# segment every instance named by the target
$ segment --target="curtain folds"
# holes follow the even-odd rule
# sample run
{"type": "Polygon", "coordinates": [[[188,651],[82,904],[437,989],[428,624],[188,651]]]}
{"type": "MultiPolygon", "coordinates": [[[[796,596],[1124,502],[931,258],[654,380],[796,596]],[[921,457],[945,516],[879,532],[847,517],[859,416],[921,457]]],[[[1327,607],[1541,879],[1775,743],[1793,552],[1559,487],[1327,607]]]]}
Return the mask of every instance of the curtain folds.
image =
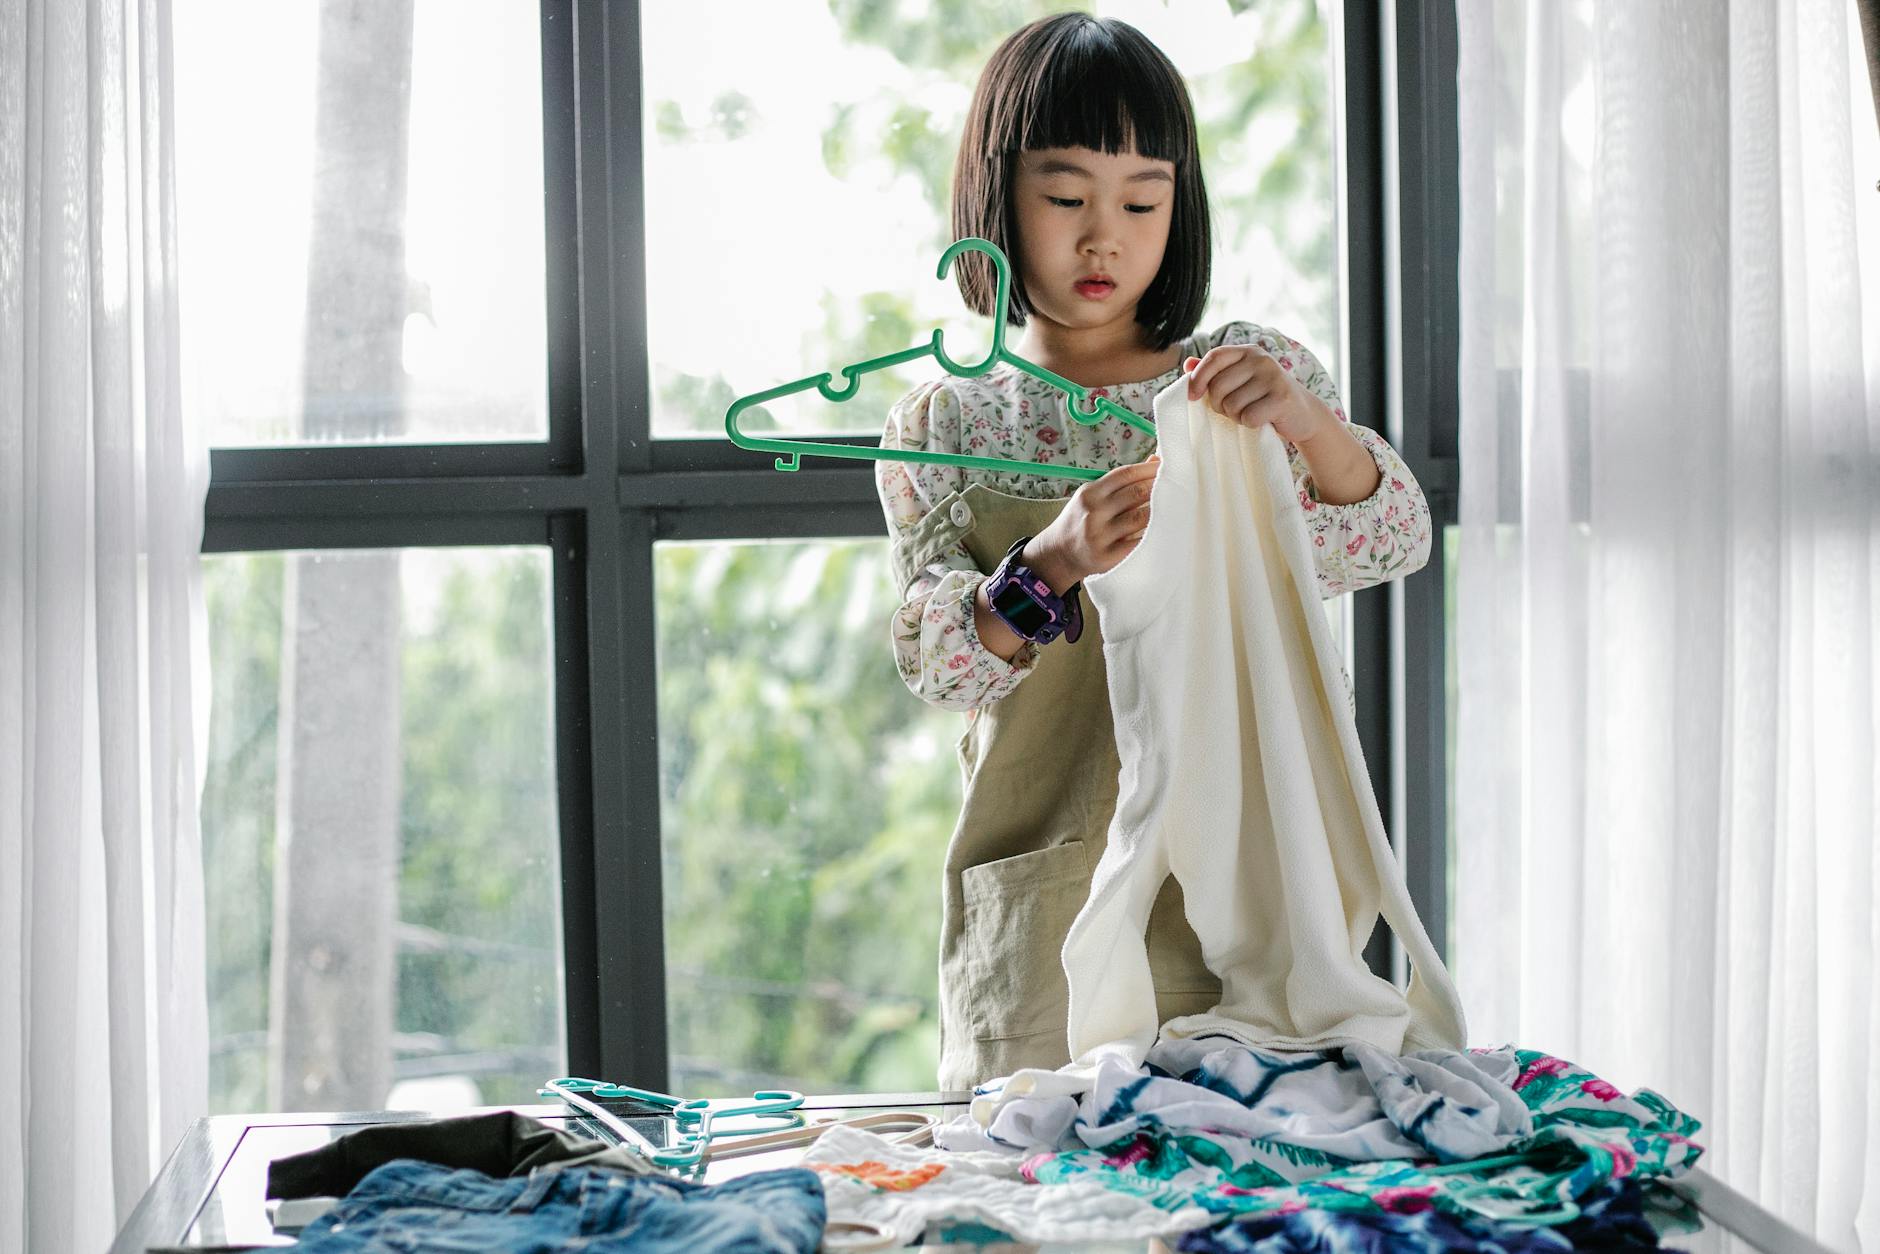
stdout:
{"type": "Polygon", "coordinates": [[[193,439],[180,406],[169,3],[165,0],[8,0],[0,5],[0,1075],[11,1115],[0,1127],[0,1249],[103,1249],[206,1098],[206,1026],[202,888],[197,812],[207,715],[207,673],[198,562],[208,472],[206,451],[193,439]]]}
{"type": "Polygon", "coordinates": [[[1880,718],[1880,238],[1868,172],[1879,168],[1855,9],[1849,0],[1591,0],[1528,4],[1458,4],[1461,217],[1461,478],[1457,558],[1454,969],[1478,1044],[1508,1040],[1571,1057],[1626,1088],[1649,1084],[1706,1122],[1707,1168],[1835,1248],[1880,1250],[1880,985],[1876,985],[1876,728],[1880,718]]]}

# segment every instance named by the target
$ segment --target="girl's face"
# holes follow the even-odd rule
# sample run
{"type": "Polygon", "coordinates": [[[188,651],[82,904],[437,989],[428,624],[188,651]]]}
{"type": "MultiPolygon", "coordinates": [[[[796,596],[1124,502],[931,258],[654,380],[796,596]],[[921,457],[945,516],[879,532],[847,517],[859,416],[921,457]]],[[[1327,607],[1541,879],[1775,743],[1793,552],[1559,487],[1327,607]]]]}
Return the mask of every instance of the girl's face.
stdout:
{"type": "Polygon", "coordinates": [[[1022,282],[1035,315],[1067,328],[1088,329],[1133,321],[1138,302],[1159,272],[1168,240],[1175,187],[1173,163],[1129,153],[1108,154],[1079,146],[1021,152],[1013,188],[1022,282]]]}

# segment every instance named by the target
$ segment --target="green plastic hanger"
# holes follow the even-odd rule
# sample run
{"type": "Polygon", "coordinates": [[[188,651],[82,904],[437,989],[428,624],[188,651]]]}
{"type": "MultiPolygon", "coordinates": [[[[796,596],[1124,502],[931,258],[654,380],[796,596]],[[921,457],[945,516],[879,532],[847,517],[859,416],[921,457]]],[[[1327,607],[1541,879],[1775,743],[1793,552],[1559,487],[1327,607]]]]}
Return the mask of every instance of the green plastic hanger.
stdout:
{"type": "Polygon", "coordinates": [[[955,362],[944,349],[942,329],[935,329],[929,342],[842,368],[844,386],[831,388],[833,376],[826,372],[735,399],[726,413],[726,433],[734,443],[749,450],[783,452],[774,465],[779,472],[800,470],[804,455],[902,461],[1001,470],[1021,468],[1027,473],[1092,481],[1106,473],[1099,469],[1006,458],[897,449],[750,435],[738,430],[738,418],[745,410],[775,398],[815,388],[829,401],[844,402],[856,394],[863,374],[924,357],[933,357],[952,375],[978,378],[1002,361],[1067,393],[1073,399],[1068,411],[1077,421],[1091,426],[1111,416],[1154,436],[1154,425],[1133,412],[1007,350],[1004,339],[1010,290],[1009,260],[994,243],[974,236],[958,240],[941,255],[936,276],[944,280],[955,257],[967,250],[988,254],[997,269],[997,291],[993,322],[993,345],[985,360],[971,365],[955,362]]]}

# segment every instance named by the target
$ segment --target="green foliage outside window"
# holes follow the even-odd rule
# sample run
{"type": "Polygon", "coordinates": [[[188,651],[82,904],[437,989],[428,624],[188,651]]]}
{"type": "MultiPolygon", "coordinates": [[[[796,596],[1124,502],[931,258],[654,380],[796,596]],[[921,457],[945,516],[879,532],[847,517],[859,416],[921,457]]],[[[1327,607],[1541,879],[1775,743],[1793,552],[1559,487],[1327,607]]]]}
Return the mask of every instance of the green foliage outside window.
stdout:
{"type": "Polygon", "coordinates": [[[886,630],[893,604],[884,541],[662,546],[657,563],[667,954],[674,1082],[684,1088],[784,1083],[825,1091],[930,1088],[937,1060],[935,1003],[941,860],[959,803],[958,718],[928,709],[908,694],[895,673],[886,630]]]}
{"type": "MultiPolygon", "coordinates": [[[[401,801],[396,1070],[406,1076],[469,1073],[489,1100],[524,1100],[561,1059],[560,929],[548,656],[547,561],[540,552],[435,550],[403,555],[407,606],[421,587],[428,609],[407,613],[401,658],[401,801]]],[[[282,603],[287,555],[241,554],[204,559],[213,682],[208,773],[202,807],[208,935],[212,1111],[268,1109],[267,1045],[274,876],[282,603]]]]}

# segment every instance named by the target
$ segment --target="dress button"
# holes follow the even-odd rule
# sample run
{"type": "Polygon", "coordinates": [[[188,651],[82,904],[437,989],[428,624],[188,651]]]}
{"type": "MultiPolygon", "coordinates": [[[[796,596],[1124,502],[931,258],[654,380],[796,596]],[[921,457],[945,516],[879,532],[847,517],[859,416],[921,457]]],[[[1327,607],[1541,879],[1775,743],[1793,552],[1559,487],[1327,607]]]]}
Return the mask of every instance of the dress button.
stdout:
{"type": "Polygon", "coordinates": [[[973,515],[969,506],[963,501],[955,501],[951,508],[949,516],[954,525],[963,528],[970,527],[973,522],[973,515]]]}

